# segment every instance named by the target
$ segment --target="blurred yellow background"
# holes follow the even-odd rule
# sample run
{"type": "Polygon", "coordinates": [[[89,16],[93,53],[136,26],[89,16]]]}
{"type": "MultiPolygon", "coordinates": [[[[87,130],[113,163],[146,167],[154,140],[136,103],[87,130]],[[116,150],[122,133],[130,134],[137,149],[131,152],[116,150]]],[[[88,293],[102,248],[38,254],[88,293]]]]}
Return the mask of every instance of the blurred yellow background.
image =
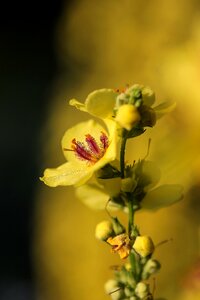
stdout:
{"type": "MultiPolygon", "coordinates": [[[[174,240],[156,249],[155,256],[161,261],[162,269],[156,277],[156,296],[172,299],[199,299],[196,290],[194,294],[183,285],[183,281],[189,269],[197,260],[199,253],[200,229],[199,225],[200,207],[199,201],[200,189],[200,95],[199,91],[200,75],[200,3],[196,0],[163,1],[129,0],[119,1],[77,0],[68,10],[64,9],[56,30],[57,51],[59,60],[64,70],[70,67],[72,79],[67,78],[64,71],[55,84],[52,103],[49,109],[49,119],[42,133],[45,158],[44,167],[54,167],[64,162],[60,142],[63,134],[68,127],[88,118],[87,116],[66,105],[71,97],[84,101],[89,92],[102,87],[120,88],[128,84],[139,83],[150,86],[156,93],[158,102],[169,99],[177,102],[177,107],[173,113],[159,121],[154,129],[148,129],[144,135],[130,142],[128,146],[127,159],[131,160],[144,157],[147,149],[148,138],[151,137],[152,141],[149,158],[157,161],[162,171],[162,182],[184,184],[185,196],[183,201],[169,208],[154,213],[140,212],[135,219],[143,234],[151,235],[156,244],[166,239],[174,240]]],[[[110,299],[104,293],[103,286],[106,280],[113,276],[109,266],[120,263],[118,257],[110,253],[109,248],[95,239],[94,230],[97,223],[107,217],[106,212],[91,211],[75,198],[73,188],[49,188],[41,184],[38,193],[35,220],[36,226],[33,251],[34,255],[36,276],[41,294],[41,300],[67,300],[110,299]]]]}

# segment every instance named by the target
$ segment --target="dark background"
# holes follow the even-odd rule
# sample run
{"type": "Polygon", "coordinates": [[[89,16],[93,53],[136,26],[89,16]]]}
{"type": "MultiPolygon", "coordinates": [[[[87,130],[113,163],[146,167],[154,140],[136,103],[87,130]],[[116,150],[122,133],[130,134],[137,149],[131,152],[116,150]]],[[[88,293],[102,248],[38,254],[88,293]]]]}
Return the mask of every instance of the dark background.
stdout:
{"type": "Polygon", "coordinates": [[[38,133],[45,121],[45,114],[49,100],[49,89],[60,71],[56,56],[54,30],[65,3],[61,0],[47,1],[35,0],[25,2],[16,1],[4,3],[0,8],[0,97],[1,145],[0,149],[1,165],[1,190],[0,213],[0,300],[13,300],[36,299],[36,289],[34,281],[33,269],[31,265],[31,241],[33,230],[32,218],[34,203],[34,192],[39,176],[38,147],[38,133]]]}

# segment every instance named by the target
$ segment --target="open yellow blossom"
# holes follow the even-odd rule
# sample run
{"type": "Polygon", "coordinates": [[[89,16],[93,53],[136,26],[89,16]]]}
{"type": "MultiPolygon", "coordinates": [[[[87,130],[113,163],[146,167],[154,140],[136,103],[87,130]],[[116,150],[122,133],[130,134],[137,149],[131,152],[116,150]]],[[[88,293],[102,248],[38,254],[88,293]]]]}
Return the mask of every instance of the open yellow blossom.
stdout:
{"type": "MultiPolygon", "coordinates": [[[[150,161],[146,161],[142,160],[134,165],[132,177],[121,179],[120,177],[116,178],[106,179],[100,180],[101,185],[98,183],[88,183],[81,186],[76,189],[76,194],[79,199],[85,204],[91,208],[96,210],[100,209],[104,209],[109,200],[116,196],[116,197],[120,195],[120,190],[123,192],[132,192],[136,191],[138,196],[138,192],[141,191],[141,196],[140,205],[142,209],[152,210],[156,210],[165,207],[169,206],[179,201],[183,198],[183,187],[178,184],[165,184],[157,186],[161,176],[160,170],[154,162],[150,161]]],[[[109,208],[114,209],[123,209],[123,208],[118,201],[118,204],[111,201],[109,201],[109,208]]]]}
{"type": "Polygon", "coordinates": [[[123,233],[121,234],[116,236],[112,238],[113,237],[109,237],[107,240],[107,241],[112,247],[112,252],[116,253],[117,252],[122,260],[128,257],[130,253],[131,248],[130,245],[130,240],[127,234],[123,233]]]}
{"type": "Polygon", "coordinates": [[[114,121],[107,122],[108,130],[108,134],[102,126],[93,120],[88,120],[90,121],[80,123],[66,131],[66,132],[62,140],[62,149],[67,162],[57,168],[45,170],[44,175],[41,179],[47,186],[55,187],[60,185],[64,186],[73,185],[79,185],[83,184],[92,177],[95,172],[116,158],[116,146],[117,140],[116,129],[116,125],[114,121]]]}

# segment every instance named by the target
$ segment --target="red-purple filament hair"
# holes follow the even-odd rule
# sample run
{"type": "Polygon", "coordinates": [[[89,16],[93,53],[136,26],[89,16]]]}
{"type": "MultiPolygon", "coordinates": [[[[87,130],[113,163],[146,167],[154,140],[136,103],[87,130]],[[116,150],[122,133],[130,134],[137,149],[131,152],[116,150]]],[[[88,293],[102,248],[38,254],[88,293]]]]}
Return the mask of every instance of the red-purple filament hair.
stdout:
{"type": "MultiPolygon", "coordinates": [[[[72,141],[71,149],[74,151],[76,156],[81,160],[87,161],[91,163],[96,163],[99,159],[103,157],[109,145],[108,139],[107,135],[103,132],[102,131],[98,143],[92,135],[88,134],[85,135],[85,143],[78,141],[74,138],[72,141]]],[[[68,149],[63,149],[66,150],[68,149]]]]}

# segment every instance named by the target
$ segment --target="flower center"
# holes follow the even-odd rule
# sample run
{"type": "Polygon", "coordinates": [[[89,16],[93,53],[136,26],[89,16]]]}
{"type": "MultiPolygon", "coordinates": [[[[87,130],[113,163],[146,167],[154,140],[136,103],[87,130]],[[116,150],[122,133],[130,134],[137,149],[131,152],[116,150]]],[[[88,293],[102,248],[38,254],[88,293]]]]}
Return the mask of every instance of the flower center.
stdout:
{"type": "Polygon", "coordinates": [[[71,147],[72,151],[74,151],[77,158],[81,160],[86,161],[93,164],[103,157],[109,145],[107,135],[103,132],[101,132],[98,143],[92,135],[88,134],[85,135],[85,142],[82,142],[78,141],[74,138],[71,143],[71,147]]]}

